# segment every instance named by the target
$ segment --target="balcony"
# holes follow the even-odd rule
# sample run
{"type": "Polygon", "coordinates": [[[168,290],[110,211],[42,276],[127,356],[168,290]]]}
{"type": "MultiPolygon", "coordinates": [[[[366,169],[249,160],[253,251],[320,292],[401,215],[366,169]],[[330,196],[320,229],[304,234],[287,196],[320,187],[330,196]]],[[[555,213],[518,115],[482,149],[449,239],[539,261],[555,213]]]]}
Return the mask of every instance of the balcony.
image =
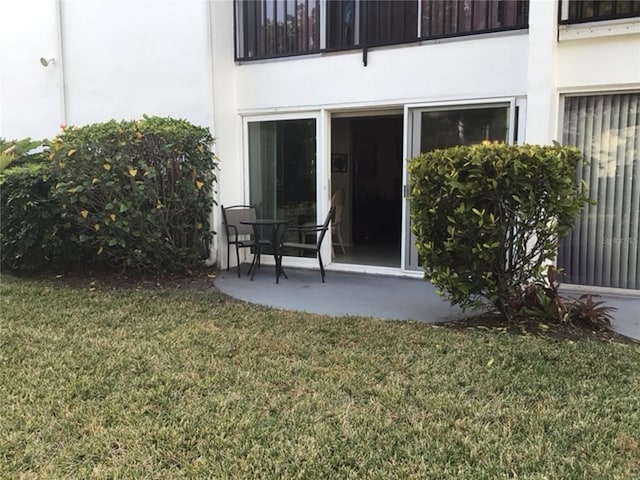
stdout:
{"type": "Polygon", "coordinates": [[[235,38],[235,55],[237,62],[352,49],[367,49],[371,47],[421,42],[420,41],[528,28],[529,0],[382,0],[376,1],[354,0],[236,0],[234,4],[235,38]]]}

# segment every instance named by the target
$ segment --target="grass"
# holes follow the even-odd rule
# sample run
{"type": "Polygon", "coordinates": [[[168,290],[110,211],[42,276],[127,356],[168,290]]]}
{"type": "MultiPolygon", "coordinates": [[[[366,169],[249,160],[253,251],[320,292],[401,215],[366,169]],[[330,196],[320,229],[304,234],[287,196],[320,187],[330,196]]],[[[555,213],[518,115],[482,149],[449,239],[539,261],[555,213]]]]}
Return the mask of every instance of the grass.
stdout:
{"type": "Polygon", "coordinates": [[[61,285],[52,280],[26,280],[3,275],[0,286],[0,478],[313,478],[554,479],[640,479],[640,346],[587,339],[574,342],[480,330],[462,330],[405,322],[388,322],[352,317],[335,318],[275,310],[237,302],[218,293],[172,288],[144,289],[61,285]]]}

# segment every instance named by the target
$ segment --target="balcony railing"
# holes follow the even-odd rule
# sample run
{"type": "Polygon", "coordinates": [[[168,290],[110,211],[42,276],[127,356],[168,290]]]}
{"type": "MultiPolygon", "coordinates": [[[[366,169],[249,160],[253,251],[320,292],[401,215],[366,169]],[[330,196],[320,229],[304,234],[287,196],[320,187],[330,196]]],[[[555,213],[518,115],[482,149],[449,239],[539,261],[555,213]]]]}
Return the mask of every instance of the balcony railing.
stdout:
{"type": "Polygon", "coordinates": [[[595,0],[591,1],[581,0],[561,0],[560,7],[560,13],[559,24],[572,24],[619,19],[636,17],[640,17],[640,0],[625,0],[599,1],[595,0]]]}
{"type": "Polygon", "coordinates": [[[234,12],[236,60],[252,60],[347,49],[351,49],[416,42],[426,40],[528,28],[528,0],[284,0],[236,0],[234,12]]]}

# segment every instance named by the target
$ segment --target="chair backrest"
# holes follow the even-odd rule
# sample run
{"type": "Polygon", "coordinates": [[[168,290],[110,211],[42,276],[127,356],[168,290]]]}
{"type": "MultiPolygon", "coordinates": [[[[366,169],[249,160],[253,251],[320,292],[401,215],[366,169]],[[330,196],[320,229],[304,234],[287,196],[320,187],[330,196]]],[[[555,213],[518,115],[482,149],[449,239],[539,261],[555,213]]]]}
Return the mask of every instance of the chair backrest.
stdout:
{"type": "Polygon", "coordinates": [[[338,226],[341,222],[342,212],[345,199],[345,189],[338,189],[333,195],[331,199],[331,206],[335,208],[335,213],[333,221],[333,226],[338,226]]]}
{"type": "Polygon", "coordinates": [[[321,245],[326,234],[330,224],[335,217],[336,207],[332,206],[329,211],[326,217],[319,234],[317,244],[317,248],[319,249],[321,245]]]}
{"type": "Polygon", "coordinates": [[[248,220],[256,220],[256,209],[255,205],[236,205],[228,207],[221,205],[222,217],[228,239],[230,235],[249,235],[253,233],[253,226],[240,223],[241,221],[248,220]],[[229,226],[234,226],[236,229],[230,229],[229,226]]]}

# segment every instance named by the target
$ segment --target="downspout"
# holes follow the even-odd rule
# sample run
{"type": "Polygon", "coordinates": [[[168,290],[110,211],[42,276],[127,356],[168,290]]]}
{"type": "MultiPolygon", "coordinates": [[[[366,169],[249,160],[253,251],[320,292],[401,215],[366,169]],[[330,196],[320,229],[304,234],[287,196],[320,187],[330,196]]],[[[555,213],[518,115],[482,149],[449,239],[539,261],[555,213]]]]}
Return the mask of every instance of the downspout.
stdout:
{"type": "MultiPolygon", "coordinates": [[[[209,126],[211,131],[215,136],[215,111],[214,88],[214,61],[213,56],[214,54],[213,41],[214,43],[212,17],[213,16],[212,1],[205,0],[206,8],[207,48],[207,58],[210,81],[209,96],[210,119],[209,126]]],[[[216,264],[218,260],[219,244],[218,236],[215,232],[217,218],[216,213],[219,202],[219,191],[214,183],[212,190],[212,199],[214,203],[210,213],[210,229],[213,234],[211,244],[209,250],[209,256],[205,262],[205,265],[210,267],[216,264]]],[[[219,178],[220,170],[216,166],[216,177],[219,185],[219,178]]]]}
{"type": "Polygon", "coordinates": [[[58,57],[56,60],[56,64],[58,72],[58,81],[60,108],[60,125],[66,125],[67,121],[66,88],[64,70],[64,56],[63,33],[63,25],[62,4],[61,0],[55,0],[55,5],[56,27],[58,57]]]}

